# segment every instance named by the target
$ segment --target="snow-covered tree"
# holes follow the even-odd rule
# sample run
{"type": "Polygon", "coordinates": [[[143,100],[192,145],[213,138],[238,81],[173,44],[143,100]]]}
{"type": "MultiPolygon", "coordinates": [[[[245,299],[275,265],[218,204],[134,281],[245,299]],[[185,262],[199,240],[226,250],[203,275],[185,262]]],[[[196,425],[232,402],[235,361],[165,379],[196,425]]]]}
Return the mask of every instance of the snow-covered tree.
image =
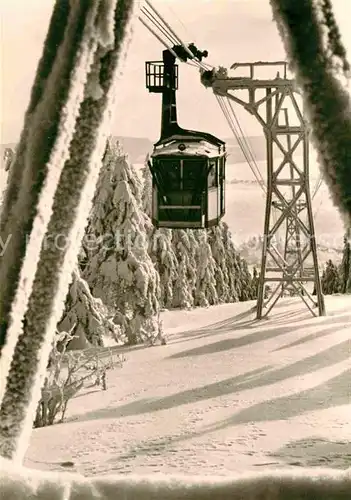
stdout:
{"type": "Polygon", "coordinates": [[[181,230],[173,230],[173,246],[176,256],[178,264],[178,275],[174,284],[173,299],[173,307],[178,308],[191,308],[194,304],[194,294],[193,296],[196,280],[196,263],[195,258],[196,246],[196,241],[190,230],[179,229],[181,230]]]}
{"type": "Polygon", "coordinates": [[[228,282],[230,298],[234,302],[238,301],[241,295],[241,288],[240,267],[238,257],[232,238],[228,225],[224,221],[223,224],[222,233],[223,245],[225,250],[226,260],[226,265],[228,276],[228,282]]]}
{"type": "Polygon", "coordinates": [[[152,260],[159,274],[161,293],[161,305],[166,308],[171,308],[173,304],[174,294],[174,288],[178,278],[178,261],[173,247],[172,238],[172,230],[170,229],[163,228],[154,231],[150,239],[150,243],[149,252],[152,260]]]}
{"type": "Polygon", "coordinates": [[[108,313],[108,311],[100,299],[93,297],[90,291],[88,284],[81,277],[77,268],[72,275],[73,280],[70,286],[66,301],[64,313],[57,327],[58,331],[63,331],[72,333],[75,337],[69,344],[69,349],[83,349],[92,345],[103,346],[103,337],[110,337],[117,341],[121,340],[121,330],[112,320],[108,313]]]}
{"type": "MultiPolygon", "coordinates": [[[[127,210],[122,210],[116,219],[116,207],[119,203],[123,209],[125,204],[131,203],[130,209],[139,213],[142,194],[142,185],[141,181],[131,165],[129,163],[117,139],[110,137],[107,143],[103,161],[103,166],[99,178],[93,202],[93,207],[89,219],[89,224],[86,230],[83,242],[83,246],[87,254],[91,256],[98,252],[103,243],[118,242],[122,236],[118,230],[121,224],[125,223],[125,218],[129,215],[127,210]]],[[[140,225],[147,224],[147,218],[140,214],[140,225]]]]}
{"type": "Polygon", "coordinates": [[[144,167],[142,170],[143,187],[142,190],[142,207],[145,213],[150,217],[152,216],[152,176],[148,164],[149,159],[149,155],[147,155],[144,163],[144,167]]]}
{"type": "Polygon", "coordinates": [[[229,280],[230,281],[228,269],[228,258],[224,244],[223,233],[223,223],[208,230],[208,239],[211,247],[212,255],[216,263],[216,289],[219,303],[228,303],[233,301],[233,298],[230,292],[229,280]]]}
{"type": "Polygon", "coordinates": [[[340,288],[340,280],[338,270],[336,265],[331,261],[333,260],[328,260],[325,270],[323,272],[321,280],[322,290],[324,294],[333,294],[338,292],[340,288]]]}
{"type": "Polygon", "coordinates": [[[226,303],[231,302],[249,300],[257,297],[257,284],[253,283],[246,259],[241,258],[239,251],[235,247],[228,225],[222,221],[219,225],[208,230],[213,257],[216,262],[217,267],[216,272],[216,285],[219,302],[226,303]]]}
{"type": "Polygon", "coordinates": [[[239,298],[240,302],[241,301],[251,300],[253,298],[252,281],[252,277],[249,270],[247,262],[243,259],[238,256],[237,258],[238,260],[239,271],[240,281],[240,288],[241,292],[239,298]]]}
{"type": "Polygon", "coordinates": [[[350,240],[345,235],[344,242],[343,255],[341,264],[339,269],[340,285],[340,293],[351,293],[351,247],[350,240]]]}
{"type": "Polygon", "coordinates": [[[159,276],[148,253],[147,229],[151,224],[150,220],[143,211],[141,205],[141,181],[121,151],[118,142],[110,137],[106,150],[103,167],[99,180],[89,224],[84,241],[84,246],[87,253],[87,260],[83,275],[95,296],[102,299],[105,304],[123,318],[122,325],[129,343],[133,344],[154,338],[160,334],[158,320],[160,291],[159,276]]]}
{"type": "Polygon", "coordinates": [[[189,262],[192,267],[190,267],[188,277],[189,275],[189,283],[191,287],[193,296],[195,300],[195,291],[197,280],[197,270],[199,265],[198,254],[198,250],[199,243],[197,235],[203,230],[187,229],[186,231],[188,243],[189,258],[189,262]]]}
{"type": "Polygon", "coordinates": [[[216,287],[216,262],[213,258],[208,236],[206,229],[201,231],[197,231],[194,235],[196,237],[198,244],[196,250],[196,260],[197,264],[196,275],[196,282],[194,294],[194,302],[196,306],[206,307],[218,303],[218,297],[216,287]]]}
{"type": "Polygon", "coordinates": [[[251,290],[251,298],[253,299],[257,299],[258,294],[259,278],[259,274],[255,266],[253,269],[252,281],[251,290]]]}

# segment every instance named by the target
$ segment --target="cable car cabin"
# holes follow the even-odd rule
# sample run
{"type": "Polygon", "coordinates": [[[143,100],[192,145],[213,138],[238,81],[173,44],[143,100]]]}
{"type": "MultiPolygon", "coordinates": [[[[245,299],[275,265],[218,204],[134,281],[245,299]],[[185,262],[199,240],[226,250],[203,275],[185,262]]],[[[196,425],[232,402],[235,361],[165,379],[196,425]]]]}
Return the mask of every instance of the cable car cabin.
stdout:
{"type": "Polygon", "coordinates": [[[178,67],[175,63],[177,57],[183,61],[187,60],[189,52],[199,59],[208,55],[207,51],[200,51],[192,43],[187,48],[182,45],[178,45],[163,51],[163,61],[146,61],[146,86],[150,93],[162,93],[161,128],[161,138],[154,146],[154,150],[149,165],[153,181],[152,219],[154,226],[162,228],[207,228],[218,224],[225,212],[225,165],[226,157],[225,142],[208,133],[184,129],[178,125],[177,118],[176,91],[178,87],[178,67]]]}
{"type": "Polygon", "coordinates": [[[153,180],[152,221],[155,226],[161,228],[207,228],[217,225],[225,213],[225,165],[226,161],[225,144],[221,141],[214,143],[216,138],[208,134],[207,138],[196,137],[192,138],[171,138],[161,141],[155,145],[150,164],[153,180]]]}

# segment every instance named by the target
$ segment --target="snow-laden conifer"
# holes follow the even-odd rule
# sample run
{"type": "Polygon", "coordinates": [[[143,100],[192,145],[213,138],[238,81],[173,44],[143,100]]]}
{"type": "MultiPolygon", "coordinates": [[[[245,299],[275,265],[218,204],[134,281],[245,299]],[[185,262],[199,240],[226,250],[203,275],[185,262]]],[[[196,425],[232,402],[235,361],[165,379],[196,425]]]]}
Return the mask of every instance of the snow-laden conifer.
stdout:
{"type": "Polygon", "coordinates": [[[240,288],[241,292],[239,298],[240,302],[241,301],[251,300],[253,298],[252,281],[252,277],[249,270],[247,262],[239,256],[237,256],[240,276],[240,288]]]}
{"type": "Polygon", "coordinates": [[[224,227],[222,221],[219,225],[208,230],[208,238],[212,253],[213,258],[216,263],[216,289],[219,303],[228,303],[233,301],[233,298],[230,292],[229,282],[230,280],[229,276],[228,261],[225,248],[223,235],[224,227]]]}
{"type": "Polygon", "coordinates": [[[234,302],[238,301],[241,294],[241,286],[240,267],[237,252],[234,245],[229,227],[224,221],[222,224],[222,237],[225,253],[226,259],[225,257],[227,271],[229,292],[230,300],[234,302]]]}
{"type": "Polygon", "coordinates": [[[161,298],[162,307],[168,308],[172,308],[174,297],[174,288],[180,284],[177,284],[178,276],[178,263],[172,242],[172,229],[162,228],[161,229],[155,230],[151,238],[150,254],[160,278],[161,298]]]}
{"type": "Polygon", "coordinates": [[[178,308],[190,308],[194,306],[194,294],[193,296],[196,280],[196,263],[195,259],[196,241],[194,243],[194,238],[190,231],[180,229],[182,230],[173,230],[173,246],[178,264],[178,275],[174,284],[173,299],[173,307],[178,308]]]}
{"type": "Polygon", "coordinates": [[[148,165],[149,159],[149,155],[147,155],[144,164],[142,171],[143,188],[142,195],[142,207],[144,212],[150,217],[152,216],[152,176],[148,165]]]}
{"type": "Polygon", "coordinates": [[[160,286],[158,274],[148,252],[147,227],[151,224],[141,206],[141,183],[136,173],[121,150],[117,141],[110,138],[104,159],[104,164],[100,176],[84,244],[87,255],[87,260],[83,275],[90,287],[94,296],[100,298],[111,310],[124,316],[124,329],[129,343],[137,343],[158,336],[157,318],[159,307],[160,286]]]}
{"type": "Polygon", "coordinates": [[[69,349],[83,349],[92,345],[97,346],[103,346],[103,341],[104,337],[109,337],[117,341],[121,341],[121,329],[112,320],[108,313],[108,311],[100,299],[93,297],[86,281],[82,279],[77,268],[73,273],[72,280],[66,300],[64,313],[57,327],[58,331],[71,332],[75,337],[69,344],[69,349]]]}
{"type": "Polygon", "coordinates": [[[351,246],[350,241],[346,234],[344,238],[344,243],[342,261],[340,265],[339,271],[340,281],[340,293],[351,293],[351,246]]]}
{"type": "Polygon", "coordinates": [[[216,263],[212,255],[211,247],[209,243],[208,235],[206,230],[200,230],[193,234],[197,240],[196,255],[197,268],[196,271],[196,282],[194,294],[195,298],[195,305],[205,307],[216,304],[218,302],[218,298],[216,288],[216,263]]]}

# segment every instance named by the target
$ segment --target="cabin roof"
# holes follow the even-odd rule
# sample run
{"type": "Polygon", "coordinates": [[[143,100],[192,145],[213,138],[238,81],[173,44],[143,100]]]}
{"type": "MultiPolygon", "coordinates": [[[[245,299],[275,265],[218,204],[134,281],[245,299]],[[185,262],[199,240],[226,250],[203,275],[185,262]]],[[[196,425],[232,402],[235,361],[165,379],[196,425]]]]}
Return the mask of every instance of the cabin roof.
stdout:
{"type": "Polygon", "coordinates": [[[154,148],[153,152],[152,157],[164,156],[169,155],[182,157],[186,156],[193,156],[211,158],[222,156],[224,152],[220,153],[218,146],[216,146],[207,141],[193,141],[185,140],[184,141],[182,137],[181,140],[173,138],[168,144],[160,145],[154,148]],[[181,144],[186,144],[186,149],[182,151],[177,147],[181,144]]]}
{"type": "Polygon", "coordinates": [[[156,146],[167,143],[172,139],[183,141],[190,140],[199,141],[204,140],[216,146],[220,146],[225,147],[225,142],[217,137],[209,133],[185,129],[178,126],[178,124],[173,124],[173,127],[169,129],[169,134],[161,138],[155,145],[156,146]]]}

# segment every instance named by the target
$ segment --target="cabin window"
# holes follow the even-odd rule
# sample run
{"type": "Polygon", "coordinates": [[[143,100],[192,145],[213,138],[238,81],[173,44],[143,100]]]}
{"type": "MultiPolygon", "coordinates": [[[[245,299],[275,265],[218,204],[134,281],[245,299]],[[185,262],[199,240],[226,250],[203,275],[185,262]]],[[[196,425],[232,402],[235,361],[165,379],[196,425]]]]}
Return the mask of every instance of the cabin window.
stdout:
{"type": "Polygon", "coordinates": [[[206,166],[205,160],[199,159],[185,159],[183,161],[182,176],[183,186],[182,186],[184,190],[195,191],[203,191],[203,182],[206,166]]]}
{"type": "Polygon", "coordinates": [[[211,160],[209,161],[208,178],[208,188],[217,187],[218,187],[218,176],[217,161],[215,160],[211,160]]]}
{"type": "Polygon", "coordinates": [[[162,185],[162,189],[168,191],[176,191],[180,189],[181,185],[181,174],[180,161],[175,159],[176,160],[170,159],[160,159],[156,170],[160,173],[160,177],[162,185]]]}

